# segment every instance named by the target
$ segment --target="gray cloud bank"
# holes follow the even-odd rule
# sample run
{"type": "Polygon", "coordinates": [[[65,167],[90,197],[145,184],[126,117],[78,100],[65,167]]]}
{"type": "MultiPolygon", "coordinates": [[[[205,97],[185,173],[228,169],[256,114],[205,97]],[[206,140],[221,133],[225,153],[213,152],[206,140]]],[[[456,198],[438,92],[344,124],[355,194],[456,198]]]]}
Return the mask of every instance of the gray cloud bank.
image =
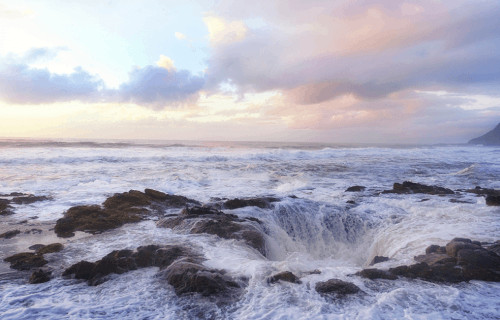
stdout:
{"type": "Polygon", "coordinates": [[[30,67],[31,63],[44,59],[50,59],[54,57],[57,50],[42,48],[36,48],[28,52],[21,57],[9,56],[0,64],[0,98],[8,103],[19,104],[34,104],[51,103],[77,100],[85,102],[132,102],[156,109],[160,109],[168,105],[172,105],[196,98],[198,91],[204,86],[204,78],[193,74],[185,70],[169,70],[155,66],[147,66],[143,68],[137,68],[130,72],[128,81],[120,85],[118,89],[107,89],[99,76],[90,74],[81,68],[75,68],[71,74],[57,74],[45,69],[30,67]]]}

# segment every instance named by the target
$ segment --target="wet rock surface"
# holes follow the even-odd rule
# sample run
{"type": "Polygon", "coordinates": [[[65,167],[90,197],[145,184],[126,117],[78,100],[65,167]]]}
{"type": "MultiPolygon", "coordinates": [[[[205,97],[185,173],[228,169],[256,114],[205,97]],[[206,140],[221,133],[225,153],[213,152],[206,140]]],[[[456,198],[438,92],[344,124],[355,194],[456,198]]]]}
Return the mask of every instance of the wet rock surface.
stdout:
{"type": "Polygon", "coordinates": [[[479,196],[483,196],[485,197],[486,205],[491,206],[500,206],[500,190],[491,189],[485,188],[479,187],[481,186],[477,186],[473,189],[461,190],[466,192],[475,194],[479,196]]]}
{"type": "Polygon", "coordinates": [[[338,279],[330,279],[323,282],[318,282],[315,287],[315,289],[318,293],[326,295],[329,294],[335,294],[340,296],[358,293],[358,292],[362,291],[355,284],[338,279]]]}
{"type": "Polygon", "coordinates": [[[0,215],[9,215],[14,213],[12,209],[13,209],[11,205],[10,207],[10,201],[5,199],[1,199],[0,197],[0,215]]]}
{"type": "Polygon", "coordinates": [[[496,195],[488,195],[486,198],[486,204],[490,206],[500,206],[500,196],[496,195]]]}
{"type": "Polygon", "coordinates": [[[51,198],[46,196],[37,196],[29,194],[25,194],[27,195],[17,196],[12,198],[11,202],[15,204],[30,204],[35,202],[51,200],[51,198]]]}
{"type": "Polygon", "coordinates": [[[242,287],[242,283],[236,281],[225,273],[223,270],[219,270],[207,268],[200,264],[182,259],[173,263],[164,270],[161,275],[174,289],[177,295],[181,295],[193,293],[198,293],[203,296],[222,295],[227,297],[236,296],[239,294],[242,287]]]}
{"type": "Polygon", "coordinates": [[[478,280],[500,282],[500,257],[494,250],[498,249],[496,244],[489,246],[484,246],[480,243],[463,238],[455,238],[444,247],[435,245],[429,246],[426,250],[426,254],[415,257],[416,264],[391,268],[387,270],[371,269],[366,269],[356,274],[360,276],[371,279],[389,279],[395,276],[401,276],[409,278],[417,278],[434,282],[458,282],[474,280],[478,280]]]}
{"type": "Polygon", "coordinates": [[[29,283],[32,284],[37,284],[44,283],[50,281],[52,272],[48,270],[39,269],[35,271],[34,271],[31,276],[29,280],[29,283]]]}
{"type": "Polygon", "coordinates": [[[345,191],[346,192],[361,192],[365,190],[366,188],[367,187],[363,186],[355,185],[357,186],[352,186],[347,188],[345,191]]]}
{"type": "Polygon", "coordinates": [[[256,249],[265,256],[266,253],[264,236],[260,229],[261,220],[253,218],[241,218],[232,214],[226,214],[221,211],[208,207],[201,207],[198,206],[184,209],[179,215],[165,218],[161,220],[157,223],[158,226],[180,230],[186,230],[190,233],[195,234],[203,233],[216,235],[222,238],[229,239],[242,240],[248,245],[256,249]]]}
{"type": "Polygon", "coordinates": [[[82,231],[94,234],[117,228],[127,223],[131,223],[138,222],[152,215],[161,215],[165,209],[172,208],[179,208],[190,205],[200,204],[196,201],[180,196],[170,195],[151,189],[146,189],[145,192],[134,190],[127,192],[115,194],[107,199],[101,206],[97,205],[77,206],[71,208],[64,213],[64,217],[58,220],[54,230],[59,237],[73,237],[75,231],[82,231]]]}
{"type": "Polygon", "coordinates": [[[51,198],[46,196],[36,196],[31,194],[27,194],[23,193],[14,192],[9,194],[0,194],[0,215],[9,215],[15,213],[11,204],[23,205],[41,201],[51,200],[51,198]]]}
{"type": "Polygon", "coordinates": [[[43,254],[45,254],[58,252],[62,250],[63,250],[64,246],[60,243],[54,243],[47,245],[43,245],[40,247],[38,247],[35,249],[37,254],[45,255],[43,254]]]}
{"type": "Polygon", "coordinates": [[[158,275],[160,279],[165,279],[167,283],[173,287],[177,295],[182,295],[192,293],[198,293],[204,296],[223,295],[236,296],[242,287],[242,281],[236,281],[225,273],[225,271],[207,268],[201,264],[203,258],[192,250],[178,245],[149,245],[139,247],[135,250],[115,250],[96,262],[81,261],[64,270],[63,276],[78,279],[86,280],[89,285],[94,286],[101,284],[107,280],[109,274],[122,274],[130,271],[148,267],[159,267],[161,271],[158,275]]]}
{"type": "Polygon", "coordinates": [[[180,257],[188,256],[193,260],[195,256],[191,251],[185,248],[178,246],[169,246],[150,245],[138,247],[136,250],[117,250],[113,251],[101,259],[95,262],[81,261],[73,265],[64,271],[63,276],[73,277],[77,279],[83,279],[88,281],[89,285],[97,285],[106,281],[106,276],[110,274],[121,274],[129,271],[147,267],[157,267],[164,268],[180,257]]]}
{"type": "Polygon", "coordinates": [[[30,270],[30,269],[44,266],[47,262],[42,255],[30,252],[22,252],[24,253],[19,253],[8,257],[4,259],[4,261],[10,263],[10,267],[17,270],[30,270]]]}
{"type": "Polygon", "coordinates": [[[268,278],[267,277],[267,282],[271,284],[281,281],[282,281],[299,284],[301,283],[300,279],[296,275],[289,271],[285,271],[280,273],[273,275],[268,278]]]}
{"type": "Polygon", "coordinates": [[[370,263],[370,265],[373,265],[379,263],[384,262],[389,260],[389,258],[384,256],[375,256],[370,263]]]}
{"type": "Polygon", "coordinates": [[[44,257],[44,254],[59,252],[64,248],[62,244],[58,243],[55,243],[47,245],[34,245],[29,248],[36,248],[36,252],[24,252],[12,255],[4,259],[4,261],[10,263],[10,267],[14,269],[21,270],[28,270],[41,267],[47,264],[47,262],[44,257]]]}
{"type": "Polygon", "coordinates": [[[11,230],[4,233],[0,234],[0,238],[9,239],[10,239],[21,233],[21,231],[19,230],[11,230]]]}
{"type": "Polygon", "coordinates": [[[390,193],[401,194],[411,194],[415,193],[435,195],[450,195],[456,193],[452,190],[447,188],[436,186],[431,186],[412,182],[408,181],[404,181],[403,183],[394,183],[392,190],[386,190],[382,192],[386,194],[390,193]]]}
{"type": "Polygon", "coordinates": [[[273,202],[277,202],[281,200],[273,197],[263,197],[261,198],[237,198],[225,201],[222,206],[225,209],[231,209],[229,210],[236,209],[251,206],[260,207],[258,208],[266,209],[271,208],[273,202]]]}

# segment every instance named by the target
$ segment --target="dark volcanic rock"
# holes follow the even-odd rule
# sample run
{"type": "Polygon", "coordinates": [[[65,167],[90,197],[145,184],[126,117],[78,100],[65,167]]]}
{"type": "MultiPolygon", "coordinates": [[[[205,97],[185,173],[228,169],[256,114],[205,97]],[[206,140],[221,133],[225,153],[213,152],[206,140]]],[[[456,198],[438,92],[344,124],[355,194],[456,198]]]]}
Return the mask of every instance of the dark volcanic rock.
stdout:
{"type": "Polygon", "coordinates": [[[106,210],[96,205],[90,206],[78,206],[70,208],[67,212],[64,213],[64,217],[58,220],[54,229],[55,233],[60,237],[70,237],[74,236],[74,231],[82,231],[94,234],[119,227],[126,223],[138,222],[143,218],[136,212],[129,212],[125,210],[106,210]]]}
{"type": "Polygon", "coordinates": [[[389,270],[369,269],[362,270],[356,274],[366,278],[373,279],[381,278],[389,280],[388,276],[403,276],[409,278],[417,278],[429,281],[438,282],[457,282],[473,280],[493,281],[497,282],[500,281],[500,256],[494,251],[489,249],[495,249],[495,246],[484,247],[478,242],[463,238],[455,238],[444,247],[435,245],[429,246],[426,250],[426,254],[415,257],[416,264],[391,268],[389,270]]]}
{"type": "Polygon", "coordinates": [[[258,207],[264,209],[271,208],[271,203],[280,201],[280,199],[271,197],[263,197],[261,198],[243,198],[241,199],[237,198],[229,200],[223,203],[223,208],[233,210],[231,209],[243,208],[241,207],[253,206],[258,207]]]}
{"type": "Polygon", "coordinates": [[[488,244],[486,247],[486,249],[495,253],[500,256],[500,241],[497,241],[491,244],[488,244]]]}
{"type": "Polygon", "coordinates": [[[393,280],[397,279],[397,276],[385,270],[382,270],[374,268],[372,269],[364,269],[361,271],[356,273],[355,275],[356,275],[373,280],[376,279],[386,279],[393,280]]]}
{"type": "Polygon", "coordinates": [[[52,199],[46,196],[37,196],[29,194],[26,195],[22,195],[12,198],[12,203],[19,204],[30,204],[36,202],[50,200],[52,199]]]}
{"type": "Polygon", "coordinates": [[[341,295],[354,294],[359,292],[361,289],[352,283],[340,280],[341,279],[331,279],[324,282],[318,282],[315,287],[316,291],[321,294],[336,294],[341,295]]]}
{"type": "Polygon", "coordinates": [[[500,196],[488,195],[486,198],[486,204],[490,206],[500,206],[500,196]]]}
{"type": "Polygon", "coordinates": [[[11,230],[4,233],[0,234],[0,238],[8,239],[12,238],[21,233],[21,231],[19,230],[11,230]]]}
{"type": "Polygon", "coordinates": [[[4,261],[9,262],[11,268],[19,270],[29,270],[33,268],[41,267],[47,263],[47,262],[42,255],[37,254],[29,252],[22,252],[24,253],[19,253],[9,257],[5,258],[4,261]]]}
{"type": "Polygon", "coordinates": [[[484,196],[486,197],[486,204],[490,206],[500,206],[500,190],[490,189],[486,188],[482,188],[478,186],[473,189],[471,189],[463,190],[466,192],[484,196]]]}
{"type": "Polygon", "coordinates": [[[110,274],[122,274],[132,270],[148,267],[160,267],[160,278],[165,278],[168,283],[173,286],[176,294],[181,295],[191,293],[198,293],[204,296],[223,295],[229,298],[234,297],[240,293],[242,286],[241,282],[236,282],[222,270],[211,269],[201,265],[202,257],[191,250],[180,246],[170,245],[149,245],[140,247],[135,250],[115,250],[96,262],[81,261],[64,270],[63,276],[86,280],[89,285],[95,286],[105,282],[110,274]]]}
{"type": "Polygon", "coordinates": [[[9,205],[10,201],[5,199],[0,199],[0,215],[9,215],[14,213],[12,210],[12,206],[9,205]]]}
{"type": "Polygon", "coordinates": [[[60,243],[51,243],[53,244],[46,245],[35,249],[37,254],[41,254],[41,255],[45,254],[58,252],[62,250],[65,247],[60,243]]]}
{"type": "Polygon", "coordinates": [[[430,246],[426,248],[426,254],[437,253],[446,253],[446,247],[435,245],[430,245],[430,246]]]}
{"type": "Polygon", "coordinates": [[[372,265],[383,262],[388,261],[389,259],[388,257],[380,256],[375,256],[370,263],[370,265],[372,265]]]}
{"type": "Polygon", "coordinates": [[[347,192],[360,192],[365,190],[367,188],[363,186],[352,186],[348,188],[344,191],[347,192]]]}
{"type": "Polygon", "coordinates": [[[192,293],[198,293],[204,296],[218,295],[223,294],[236,294],[242,287],[230,277],[220,270],[209,269],[199,264],[182,260],[178,260],[165,269],[164,276],[169,284],[172,285],[177,295],[180,295],[192,293]]]}
{"type": "Polygon", "coordinates": [[[37,284],[44,283],[50,281],[51,272],[41,269],[37,269],[39,270],[34,271],[31,276],[29,280],[29,283],[32,284],[37,284]]]}
{"type": "Polygon", "coordinates": [[[93,276],[94,274],[92,272],[95,266],[95,263],[90,262],[86,261],[80,261],[67,269],[63,272],[63,276],[69,276],[73,275],[75,279],[81,279],[90,280],[93,276]]]}
{"type": "Polygon", "coordinates": [[[301,283],[300,279],[290,271],[286,271],[270,276],[267,280],[268,283],[275,283],[279,281],[284,281],[299,284],[301,283]]]}
{"type": "Polygon", "coordinates": [[[232,214],[226,214],[220,211],[211,208],[203,207],[192,207],[182,211],[180,215],[165,218],[158,222],[157,226],[176,229],[185,230],[193,234],[197,234],[204,233],[216,235],[222,238],[229,239],[241,240],[265,255],[265,242],[263,234],[260,230],[260,226],[261,222],[257,219],[253,218],[241,218],[232,214]]]}
{"type": "Polygon", "coordinates": [[[168,266],[177,259],[184,256],[190,256],[192,260],[196,256],[185,248],[177,246],[166,246],[150,245],[146,246],[138,247],[135,251],[131,250],[115,250],[96,262],[81,261],[73,265],[64,271],[63,276],[74,276],[74,278],[88,280],[89,285],[96,285],[100,284],[106,280],[105,276],[113,273],[120,274],[136,269],[155,266],[156,267],[164,268],[168,266]]]}
{"type": "Polygon", "coordinates": [[[470,144],[475,144],[492,145],[496,145],[496,146],[500,145],[500,122],[494,129],[479,137],[473,139],[468,142],[470,144]]]}
{"type": "Polygon", "coordinates": [[[453,190],[437,186],[430,186],[412,182],[408,181],[404,181],[402,184],[398,183],[394,183],[392,190],[386,190],[382,193],[386,193],[407,194],[418,193],[436,195],[441,195],[454,194],[453,190]]]}
{"type": "Polygon", "coordinates": [[[116,194],[108,198],[103,204],[103,206],[94,205],[73,207],[64,213],[64,217],[58,220],[54,230],[59,237],[73,237],[75,231],[85,231],[93,234],[120,227],[124,224],[137,222],[142,220],[153,214],[161,214],[165,208],[179,208],[188,205],[198,204],[198,202],[181,196],[170,195],[150,189],[146,189],[144,193],[139,191],[133,190],[123,193],[116,194]]]}
{"type": "Polygon", "coordinates": [[[45,247],[45,245],[41,244],[36,244],[31,246],[27,249],[31,250],[35,250],[35,251],[41,248],[45,247]]]}

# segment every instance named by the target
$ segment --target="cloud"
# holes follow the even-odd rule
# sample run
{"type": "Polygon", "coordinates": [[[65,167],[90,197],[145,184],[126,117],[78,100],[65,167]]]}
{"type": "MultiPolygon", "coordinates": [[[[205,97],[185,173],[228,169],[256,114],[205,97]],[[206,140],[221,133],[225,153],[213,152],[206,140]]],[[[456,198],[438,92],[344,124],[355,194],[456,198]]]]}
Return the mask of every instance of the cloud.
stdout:
{"type": "Polygon", "coordinates": [[[169,71],[171,71],[175,72],[176,70],[174,63],[172,59],[166,56],[162,55],[160,55],[160,59],[157,62],[157,66],[161,67],[169,71]]]}
{"type": "MultiPolygon", "coordinates": [[[[129,75],[129,81],[122,84],[114,94],[120,100],[144,105],[156,109],[160,109],[170,104],[182,103],[188,100],[196,99],[198,93],[202,88],[204,84],[204,77],[192,75],[188,70],[175,70],[175,68],[168,69],[162,66],[145,66],[147,67],[134,69],[129,75]]],[[[163,62],[167,61],[163,58],[163,62]]]]}
{"type": "Polygon", "coordinates": [[[177,39],[182,40],[186,39],[186,35],[183,35],[185,34],[179,32],[175,32],[175,34],[174,34],[177,39]]]}
{"type": "Polygon", "coordinates": [[[156,66],[152,65],[132,70],[129,75],[129,80],[121,85],[117,90],[106,88],[104,82],[97,76],[91,74],[79,67],[67,74],[54,73],[45,68],[35,67],[31,65],[44,61],[53,59],[61,49],[35,48],[20,56],[12,55],[7,56],[0,65],[0,99],[6,102],[16,104],[37,104],[73,101],[92,102],[130,102],[157,109],[178,105],[187,101],[191,102],[197,98],[198,91],[202,89],[204,82],[204,77],[194,75],[186,70],[177,70],[169,57],[161,55],[156,66]]]}
{"type": "MultiPolygon", "coordinates": [[[[33,68],[26,64],[18,62],[14,63],[0,65],[0,99],[10,103],[21,104],[35,104],[77,100],[84,101],[91,101],[96,99],[100,89],[103,85],[103,81],[80,68],[74,69],[72,73],[66,74],[59,74],[51,73],[48,69],[33,68]]],[[[34,59],[35,60],[47,54],[42,50],[38,52],[33,51],[27,54],[28,60],[34,59]]]]}
{"type": "Polygon", "coordinates": [[[208,29],[210,42],[215,45],[227,44],[243,40],[248,32],[248,29],[245,24],[241,21],[228,21],[220,17],[209,15],[203,18],[203,19],[208,29]]]}
{"type": "Polygon", "coordinates": [[[247,30],[244,37],[232,42],[219,42],[208,62],[207,77],[208,87],[216,89],[216,84],[230,81],[242,92],[260,92],[270,90],[281,90],[298,104],[312,104],[332,100],[343,95],[352,94],[363,100],[383,99],[393,93],[409,90],[444,90],[475,94],[487,94],[498,95],[496,89],[500,83],[500,57],[497,53],[500,49],[500,18],[500,4],[496,1],[469,2],[460,0],[452,2],[421,1],[417,3],[400,1],[357,1],[355,6],[351,1],[319,1],[311,2],[278,0],[247,3],[222,1],[216,13],[221,17],[229,17],[243,21],[259,16],[267,23],[264,30],[247,30]]]}
{"type": "Polygon", "coordinates": [[[495,105],[493,100],[488,106],[481,108],[469,108],[480,101],[483,97],[472,97],[446,93],[424,92],[416,92],[412,90],[406,90],[391,94],[386,97],[375,100],[364,100],[352,94],[345,94],[327,101],[305,105],[291,102],[287,95],[277,96],[267,109],[263,117],[284,121],[291,128],[297,130],[314,130],[316,139],[325,141],[352,142],[425,143],[454,142],[459,143],[467,141],[473,137],[478,135],[487,128],[495,125],[500,117],[500,104],[495,105]]]}

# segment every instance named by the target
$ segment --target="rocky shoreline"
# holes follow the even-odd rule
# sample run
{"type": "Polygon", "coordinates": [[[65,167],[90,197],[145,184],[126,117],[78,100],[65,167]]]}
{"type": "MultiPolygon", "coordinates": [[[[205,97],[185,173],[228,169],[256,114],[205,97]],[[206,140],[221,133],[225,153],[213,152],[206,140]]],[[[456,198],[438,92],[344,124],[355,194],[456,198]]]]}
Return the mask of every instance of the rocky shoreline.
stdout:
{"type": "MultiPolygon", "coordinates": [[[[272,209],[281,199],[273,197],[222,199],[206,204],[181,196],[169,194],[146,188],[144,192],[134,190],[109,196],[102,204],[70,207],[56,223],[53,231],[62,239],[74,237],[77,231],[98,234],[129,224],[152,219],[158,228],[169,228],[178,233],[189,234],[208,234],[224,239],[232,239],[253,249],[265,259],[268,253],[266,242],[266,227],[264,221],[251,217],[244,217],[222,211],[251,207],[262,209],[272,209]]],[[[186,246],[174,244],[152,244],[132,249],[115,250],[96,261],[81,261],[65,268],[62,274],[63,278],[82,280],[93,286],[102,284],[113,274],[121,274],[142,268],[158,267],[158,278],[172,286],[177,295],[217,296],[223,303],[238,300],[249,280],[229,274],[225,271],[204,266],[204,254],[186,246]]],[[[493,243],[483,243],[463,238],[455,238],[444,246],[432,245],[427,248],[425,254],[415,257],[415,264],[385,269],[368,268],[351,275],[372,281],[379,279],[395,280],[400,277],[442,283],[454,283],[475,280],[500,282],[500,241],[493,243]]],[[[30,247],[33,252],[22,252],[3,258],[14,269],[32,272],[28,283],[36,284],[49,281],[54,273],[43,255],[63,251],[65,246],[59,242],[46,245],[34,245],[30,247]]],[[[456,191],[439,186],[430,186],[406,181],[402,183],[394,183],[393,188],[379,193],[401,195],[418,193],[436,196],[458,196],[467,193],[485,197],[487,206],[500,206],[500,190],[488,189],[479,187],[456,191]]],[[[339,298],[348,295],[363,292],[356,284],[334,278],[316,283],[315,290],[321,295],[339,298]]],[[[49,200],[50,197],[16,193],[0,195],[0,215],[16,214],[12,204],[20,205],[49,200]]],[[[269,286],[285,282],[300,286],[303,282],[300,277],[289,271],[284,271],[266,278],[269,286]]],[[[17,229],[4,232],[0,237],[6,240],[19,236],[22,232],[17,229]]],[[[369,192],[365,186],[352,186],[346,192],[358,193],[369,192]]],[[[382,262],[389,258],[376,256],[370,265],[382,262]]],[[[321,273],[313,271],[308,274],[321,273]]]]}

